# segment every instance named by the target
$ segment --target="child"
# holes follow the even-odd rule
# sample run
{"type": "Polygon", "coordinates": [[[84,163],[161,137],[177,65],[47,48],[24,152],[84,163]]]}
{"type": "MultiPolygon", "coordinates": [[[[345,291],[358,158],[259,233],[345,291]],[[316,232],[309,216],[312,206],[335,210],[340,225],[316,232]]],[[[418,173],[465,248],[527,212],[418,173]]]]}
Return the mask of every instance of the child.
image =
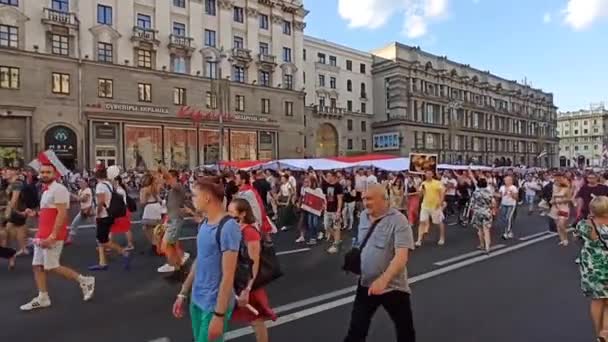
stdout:
{"type": "Polygon", "coordinates": [[[238,307],[234,312],[231,319],[238,322],[250,323],[256,335],[257,342],[268,342],[268,332],[264,322],[267,320],[276,320],[276,315],[270,307],[266,291],[262,288],[252,290],[251,288],[258,272],[260,265],[261,241],[261,234],[255,226],[256,220],[251,207],[247,200],[240,198],[236,198],[229,204],[228,209],[229,214],[237,220],[241,227],[243,238],[247,244],[248,252],[250,257],[253,261],[253,277],[248,287],[238,297],[238,307]],[[259,315],[254,314],[250,309],[246,307],[247,304],[251,305],[254,309],[258,311],[259,315]]]}

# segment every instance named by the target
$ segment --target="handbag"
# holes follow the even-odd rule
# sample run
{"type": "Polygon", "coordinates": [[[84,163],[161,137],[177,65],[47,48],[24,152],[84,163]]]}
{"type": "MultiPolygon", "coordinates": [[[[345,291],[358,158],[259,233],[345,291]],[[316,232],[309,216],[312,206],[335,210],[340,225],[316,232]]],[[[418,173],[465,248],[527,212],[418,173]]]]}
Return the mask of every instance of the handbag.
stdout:
{"type": "Polygon", "coordinates": [[[361,274],[361,253],[363,249],[366,245],[372,234],[379,223],[383,219],[381,218],[377,220],[372,224],[360,246],[361,247],[353,247],[350,251],[345,254],[344,258],[344,262],[342,268],[344,271],[359,275],[361,274]]]}

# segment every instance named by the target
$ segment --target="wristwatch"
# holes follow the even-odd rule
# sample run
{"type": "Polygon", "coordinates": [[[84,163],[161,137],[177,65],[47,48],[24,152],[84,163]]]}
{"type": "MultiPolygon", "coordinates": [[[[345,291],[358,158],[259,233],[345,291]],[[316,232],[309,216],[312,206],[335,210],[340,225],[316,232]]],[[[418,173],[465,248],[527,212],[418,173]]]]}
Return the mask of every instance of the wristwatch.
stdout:
{"type": "Polygon", "coordinates": [[[218,317],[222,318],[226,315],[223,313],[219,313],[215,311],[214,311],[213,315],[218,317]]]}

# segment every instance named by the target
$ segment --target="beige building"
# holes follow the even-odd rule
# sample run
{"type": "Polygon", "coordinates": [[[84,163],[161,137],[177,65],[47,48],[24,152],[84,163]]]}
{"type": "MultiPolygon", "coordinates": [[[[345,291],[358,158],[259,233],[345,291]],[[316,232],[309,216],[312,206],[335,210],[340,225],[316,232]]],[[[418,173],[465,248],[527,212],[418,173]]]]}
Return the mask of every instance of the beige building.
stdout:
{"type": "Polygon", "coordinates": [[[161,160],[173,167],[191,167],[223,159],[249,160],[304,156],[304,98],[302,72],[295,65],[302,65],[304,17],[307,13],[300,1],[266,0],[262,1],[230,0],[69,0],[19,1],[9,0],[0,5],[0,127],[0,162],[16,157],[26,162],[44,148],[52,148],[68,166],[90,166],[97,160],[133,167],[151,167],[161,160]]]}
{"type": "Polygon", "coordinates": [[[563,167],[596,167],[605,165],[607,156],[604,156],[604,146],[608,146],[608,111],[603,104],[592,105],[590,109],[571,112],[566,112],[558,113],[557,124],[557,132],[559,139],[559,164],[563,167]]]}
{"type": "Polygon", "coordinates": [[[451,60],[425,52],[416,47],[394,43],[384,48],[374,51],[373,80],[375,122],[373,126],[373,148],[385,151],[389,148],[394,154],[407,155],[411,152],[437,153],[441,163],[465,164],[476,163],[482,164],[555,166],[557,162],[556,109],[552,94],[517,83],[451,60]]]}

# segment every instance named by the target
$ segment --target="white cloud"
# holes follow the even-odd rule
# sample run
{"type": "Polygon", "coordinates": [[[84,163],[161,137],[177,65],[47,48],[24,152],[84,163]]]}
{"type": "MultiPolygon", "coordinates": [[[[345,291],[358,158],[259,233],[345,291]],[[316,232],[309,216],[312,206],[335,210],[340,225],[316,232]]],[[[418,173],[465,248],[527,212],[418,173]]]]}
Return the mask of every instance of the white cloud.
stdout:
{"type": "Polygon", "coordinates": [[[551,13],[545,13],[543,16],[543,22],[547,24],[552,22],[552,17],[551,13]]]}
{"type": "Polygon", "coordinates": [[[338,0],[338,11],[340,16],[348,21],[349,28],[364,28],[375,29],[383,26],[394,15],[403,15],[403,33],[410,38],[418,38],[427,34],[429,22],[440,20],[446,16],[448,12],[448,0],[338,0]]]}
{"type": "Polygon", "coordinates": [[[475,4],[479,4],[480,2],[480,0],[473,0],[474,5],[475,4]]]}
{"type": "Polygon", "coordinates": [[[590,27],[595,21],[602,17],[608,16],[608,0],[568,0],[567,6],[564,10],[565,16],[565,22],[575,30],[583,30],[590,27]]]}

